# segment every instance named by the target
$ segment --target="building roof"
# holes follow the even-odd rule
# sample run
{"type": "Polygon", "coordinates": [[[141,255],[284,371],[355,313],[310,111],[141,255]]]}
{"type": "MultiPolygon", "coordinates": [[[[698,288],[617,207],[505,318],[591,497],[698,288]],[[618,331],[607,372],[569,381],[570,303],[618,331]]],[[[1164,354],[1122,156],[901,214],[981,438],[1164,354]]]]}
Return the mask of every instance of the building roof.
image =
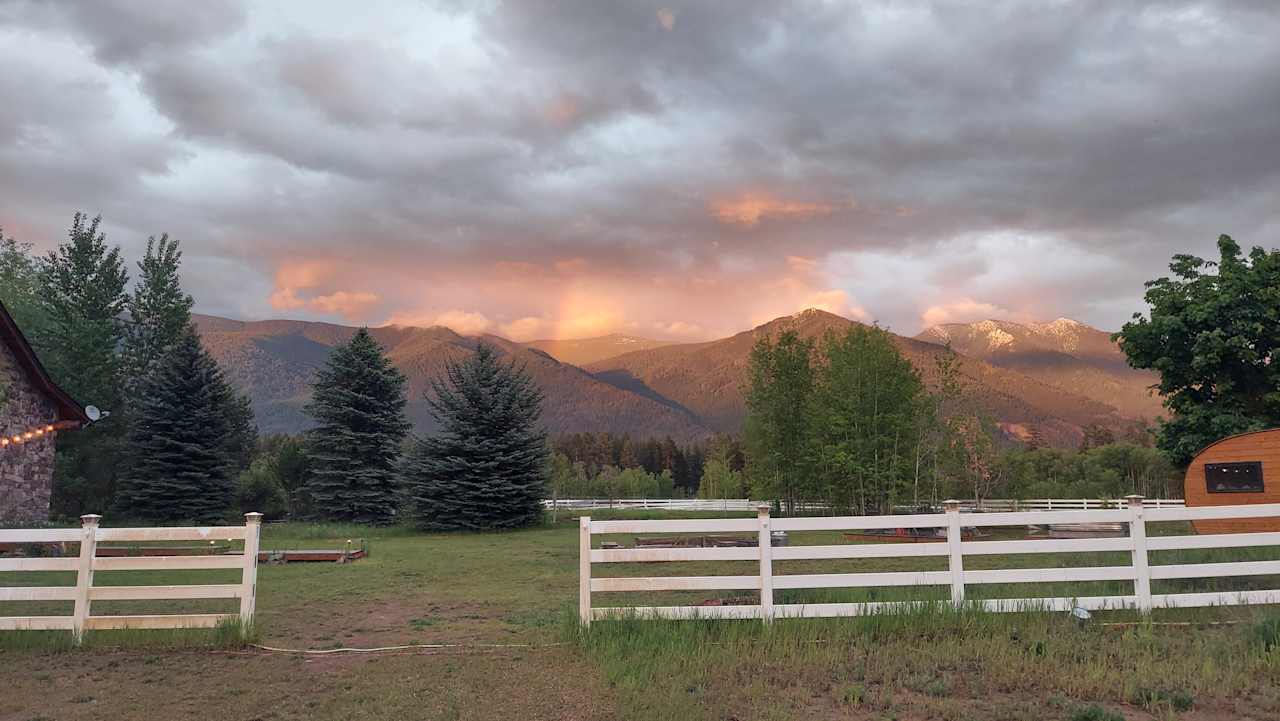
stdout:
{"type": "Polygon", "coordinates": [[[45,369],[29,343],[4,305],[0,302],[0,339],[14,354],[18,363],[25,371],[32,384],[49,398],[56,407],[60,421],[71,422],[78,426],[86,425],[91,422],[82,406],[54,382],[45,369]]]}

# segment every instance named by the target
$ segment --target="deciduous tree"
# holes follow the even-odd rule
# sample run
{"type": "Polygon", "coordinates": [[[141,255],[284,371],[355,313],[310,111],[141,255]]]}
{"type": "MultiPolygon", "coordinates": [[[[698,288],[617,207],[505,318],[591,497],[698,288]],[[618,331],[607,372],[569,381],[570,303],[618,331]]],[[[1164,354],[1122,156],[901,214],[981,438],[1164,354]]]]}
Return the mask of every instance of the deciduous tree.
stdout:
{"type": "Polygon", "coordinates": [[[1218,238],[1219,259],[1215,262],[1184,254],[1175,256],[1170,266],[1173,275],[1148,282],[1145,298],[1150,307],[1149,318],[1138,314],[1115,335],[1132,366],[1160,372],[1159,390],[1173,416],[1160,424],[1157,443],[1176,465],[1185,466],[1199,449],[1225,436],[1280,424],[1280,252],[1254,247],[1246,256],[1233,238],[1223,235],[1218,238]]]}

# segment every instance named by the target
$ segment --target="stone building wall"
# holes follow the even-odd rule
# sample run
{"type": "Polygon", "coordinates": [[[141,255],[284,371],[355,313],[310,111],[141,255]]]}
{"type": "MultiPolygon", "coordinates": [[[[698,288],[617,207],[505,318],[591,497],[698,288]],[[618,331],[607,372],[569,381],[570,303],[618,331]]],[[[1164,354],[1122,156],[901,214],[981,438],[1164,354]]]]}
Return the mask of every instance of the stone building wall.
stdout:
{"type": "MultiPolygon", "coordinates": [[[[54,468],[54,444],[57,433],[49,433],[26,442],[0,447],[0,526],[47,521],[54,468]]],[[[31,384],[29,379],[6,344],[0,341],[0,438],[11,437],[55,422],[58,418],[55,406],[31,384]]]]}

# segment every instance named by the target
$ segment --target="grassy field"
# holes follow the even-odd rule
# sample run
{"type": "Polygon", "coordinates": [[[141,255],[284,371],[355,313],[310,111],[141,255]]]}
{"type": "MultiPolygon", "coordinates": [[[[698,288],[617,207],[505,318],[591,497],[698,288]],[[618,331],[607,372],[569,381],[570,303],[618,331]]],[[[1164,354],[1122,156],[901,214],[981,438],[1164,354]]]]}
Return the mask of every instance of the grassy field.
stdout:
{"type": "MultiPolygon", "coordinates": [[[[369,538],[371,557],[351,564],[270,565],[261,567],[256,640],[266,646],[314,650],[418,644],[445,645],[372,654],[300,654],[239,647],[229,633],[91,633],[87,649],[69,650],[63,634],[0,633],[0,721],[44,719],[171,719],[219,716],[249,719],[902,719],[1061,719],[1075,721],[1130,719],[1280,719],[1280,649],[1267,646],[1280,636],[1279,610],[1260,608],[1156,613],[1156,624],[1104,625],[1136,621],[1126,613],[1105,613],[1081,627],[1063,614],[998,615],[933,609],[874,618],[782,621],[767,629],[758,622],[601,622],[582,635],[573,623],[577,584],[577,528],[571,516],[554,526],[504,534],[420,535],[405,530],[293,525],[267,527],[264,548],[340,546],[349,538],[369,538]]],[[[904,559],[895,561],[793,562],[780,572],[944,568],[945,559],[904,559]]],[[[101,583],[234,582],[235,571],[101,574],[101,583]]],[[[730,564],[613,565],[596,570],[641,575],[753,572],[730,564]]],[[[983,589],[988,596],[1124,592],[1117,584],[1044,585],[983,589]]],[[[210,601],[169,606],[129,602],[95,604],[95,613],[232,610],[233,601],[210,601]]],[[[994,567],[1124,562],[1101,554],[1086,558],[1033,556],[973,559],[994,567]]],[[[796,593],[785,601],[935,597],[904,588],[890,592],[796,593]]],[[[70,574],[0,574],[0,584],[70,584],[70,574]]],[[[70,613],[69,604],[0,603],[0,614],[70,613]]],[[[697,594],[619,594],[618,604],[689,601],[697,594]]],[[[792,543],[841,542],[832,534],[793,534],[792,543]]],[[[1182,560],[1227,559],[1221,551],[1179,555],[1182,560]]],[[[1280,578],[1258,578],[1246,583],[1275,588],[1280,578]]],[[[1255,550],[1250,557],[1275,558],[1255,550]]]]}

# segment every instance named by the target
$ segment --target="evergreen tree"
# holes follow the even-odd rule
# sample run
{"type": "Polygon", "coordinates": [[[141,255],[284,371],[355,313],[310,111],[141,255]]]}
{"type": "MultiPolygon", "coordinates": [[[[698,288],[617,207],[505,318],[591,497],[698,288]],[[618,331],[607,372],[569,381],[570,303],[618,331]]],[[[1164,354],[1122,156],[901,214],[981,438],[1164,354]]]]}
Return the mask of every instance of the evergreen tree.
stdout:
{"type": "Polygon", "coordinates": [[[393,521],[399,502],[399,486],[397,470],[401,444],[410,427],[406,414],[405,377],[389,360],[367,329],[361,328],[348,343],[335,347],[314,381],[312,401],[305,410],[318,424],[309,433],[308,453],[311,473],[305,488],[316,517],[328,520],[383,524],[393,521]]]}
{"type": "Polygon", "coordinates": [[[225,396],[231,392],[218,366],[202,346],[194,327],[189,326],[181,341],[167,352],[163,363],[142,383],[134,405],[134,418],[128,438],[128,452],[132,461],[126,474],[121,480],[115,503],[116,512],[125,517],[154,522],[208,523],[224,519],[231,507],[235,490],[235,479],[226,447],[230,430],[225,411],[225,396]]]}
{"type": "Polygon", "coordinates": [[[238,474],[248,469],[253,459],[257,444],[257,427],[250,400],[246,395],[237,392],[227,383],[222,399],[223,412],[227,419],[228,431],[225,449],[234,474],[238,474]]]}
{"type": "Polygon", "coordinates": [[[138,387],[163,359],[165,353],[182,341],[191,322],[192,297],[182,291],[179,269],[182,254],[177,240],[171,240],[165,233],[158,241],[153,237],[149,238],[145,255],[138,265],[140,273],[137,284],[126,305],[131,320],[125,340],[126,382],[130,388],[138,387]]]}
{"type": "Polygon", "coordinates": [[[447,366],[445,379],[432,382],[431,410],[442,428],[438,434],[418,441],[405,468],[418,525],[428,529],[490,529],[519,527],[536,523],[541,517],[541,499],[546,486],[549,465],[546,434],[540,423],[542,394],[525,370],[499,362],[494,349],[482,342],[470,358],[447,366]]]}
{"type": "Polygon", "coordinates": [[[74,517],[84,513],[101,512],[111,505],[126,429],[120,350],[124,332],[121,316],[125,308],[128,276],[118,247],[108,248],[104,234],[99,231],[100,220],[76,213],[67,240],[41,260],[39,270],[40,295],[47,311],[47,322],[33,336],[48,371],[69,394],[81,403],[94,405],[111,412],[113,416],[77,432],[59,438],[51,512],[56,517],[74,517]]]}

